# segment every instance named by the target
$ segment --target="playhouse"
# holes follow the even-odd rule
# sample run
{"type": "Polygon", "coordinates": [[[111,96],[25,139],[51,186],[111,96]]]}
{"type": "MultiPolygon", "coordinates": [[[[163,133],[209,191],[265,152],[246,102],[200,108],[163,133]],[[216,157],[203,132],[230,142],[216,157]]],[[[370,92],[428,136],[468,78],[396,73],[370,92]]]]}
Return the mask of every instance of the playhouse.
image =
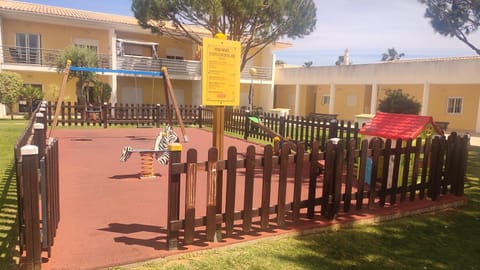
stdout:
{"type": "Polygon", "coordinates": [[[374,137],[378,137],[384,139],[390,139],[395,140],[399,138],[403,140],[412,139],[416,139],[420,137],[424,139],[437,135],[443,135],[443,131],[437,126],[431,116],[424,116],[408,114],[401,114],[377,112],[375,116],[362,127],[359,132],[365,138],[370,139],[374,137]]]}
{"type": "MultiPolygon", "coordinates": [[[[431,116],[424,116],[408,114],[402,114],[378,112],[375,116],[362,127],[359,132],[362,136],[362,139],[366,139],[370,141],[373,138],[381,138],[382,140],[391,139],[392,141],[392,147],[396,147],[396,140],[401,138],[404,142],[408,139],[414,140],[418,138],[424,139],[439,135],[443,135],[443,131],[437,126],[431,116]]],[[[393,155],[390,159],[388,182],[388,187],[391,187],[391,183],[393,166],[393,155]]],[[[368,184],[370,181],[370,173],[366,173],[366,180],[368,184]]],[[[381,171],[381,166],[379,166],[379,174],[381,171]]]]}

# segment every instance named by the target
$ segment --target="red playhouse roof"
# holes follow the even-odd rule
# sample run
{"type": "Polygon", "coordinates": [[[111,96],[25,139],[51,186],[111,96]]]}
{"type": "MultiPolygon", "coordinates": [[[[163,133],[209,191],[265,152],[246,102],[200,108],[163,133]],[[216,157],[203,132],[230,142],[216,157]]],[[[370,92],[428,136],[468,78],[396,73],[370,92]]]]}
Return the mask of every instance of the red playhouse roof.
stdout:
{"type": "Polygon", "coordinates": [[[401,114],[377,112],[375,116],[361,128],[359,132],[363,135],[379,137],[387,139],[397,139],[399,138],[403,140],[408,139],[416,139],[426,128],[431,126],[433,128],[432,135],[438,134],[442,135],[443,131],[435,124],[431,116],[423,116],[408,114],[401,114]]]}

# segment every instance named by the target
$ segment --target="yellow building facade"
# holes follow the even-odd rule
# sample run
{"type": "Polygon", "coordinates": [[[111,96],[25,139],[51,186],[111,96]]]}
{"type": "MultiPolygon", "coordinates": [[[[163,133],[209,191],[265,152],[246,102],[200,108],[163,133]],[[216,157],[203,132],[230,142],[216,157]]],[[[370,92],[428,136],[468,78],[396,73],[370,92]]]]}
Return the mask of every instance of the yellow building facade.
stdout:
{"type": "MultiPolygon", "coordinates": [[[[87,47],[97,52],[100,68],[112,70],[147,71],[160,72],[161,67],[166,67],[169,73],[176,99],[179,104],[192,105],[201,105],[201,60],[198,53],[199,46],[188,39],[177,39],[156,35],[138,25],[136,19],[132,17],[101,13],[44,5],[12,1],[0,0],[0,69],[19,73],[26,84],[41,88],[44,94],[57,90],[62,82],[63,74],[56,71],[54,63],[62,51],[73,46],[87,47]]],[[[162,77],[119,73],[98,74],[101,80],[108,83],[112,88],[111,103],[130,103],[161,104],[165,102],[162,77]]],[[[277,45],[268,47],[248,63],[241,74],[240,106],[247,106],[250,84],[255,86],[254,105],[267,109],[272,108],[274,58],[273,51],[289,44],[277,45]],[[248,71],[254,67],[258,72],[252,76],[248,71]]],[[[75,102],[77,98],[75,92],[75,81],[69,81],[66,90],[66,101],[75,102]]],[[[209,38],[208,33],[199,31],[195,33],[209,38]]],[[[46,100],[51,96],[54,100],[54,95],[46,95],[46,100]]]]}
{"type": "Polygon", "coordinates": [[[435,121],[448,122],[448,131],[480,133],[480,56],[464,57],[433,59],[405,60],[357,65],[312,67],[308,68],[298,67],[280,67],[276,69],[275,80],[275,95],[274,106],[288,108],[292,114],[305,116],[311,113],[337,114],[337,120],[355,121],[357,116],[363,114],[375,114],[379,103],[385,96],[385,92],[389,89],[400,89],[422,104],[420,115],[432,116],[435,121]]]}

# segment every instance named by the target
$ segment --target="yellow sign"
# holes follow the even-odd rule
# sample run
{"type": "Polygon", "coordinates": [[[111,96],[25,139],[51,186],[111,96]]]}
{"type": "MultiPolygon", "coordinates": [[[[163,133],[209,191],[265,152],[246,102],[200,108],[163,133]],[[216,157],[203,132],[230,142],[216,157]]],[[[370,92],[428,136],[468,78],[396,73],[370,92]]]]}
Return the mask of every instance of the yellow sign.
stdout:
{"type": "Polygon", "coordinates": [[[238,106],[240,103],[240,64],[241,46],[240,42],[221,39],[205,38],[203,40],[202,65],[202,104],[214,106],[238,106]]]}

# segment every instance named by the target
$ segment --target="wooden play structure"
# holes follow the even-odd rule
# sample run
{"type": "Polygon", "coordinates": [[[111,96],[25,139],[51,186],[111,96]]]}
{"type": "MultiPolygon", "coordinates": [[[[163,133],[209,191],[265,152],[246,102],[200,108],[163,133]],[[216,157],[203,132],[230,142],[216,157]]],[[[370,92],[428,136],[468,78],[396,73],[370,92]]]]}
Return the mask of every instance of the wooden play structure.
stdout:
{"type": "MultiPolygon", "coordinates": [[[[176,114],[177,119],[179,123],[183,137],[184,142],[188,142],[188,138],[184,126],[182,118],[173,90],[168,71],[166,67],[162,67],[160,72],[141,71],[129,70],[118,70],[98,68],[70,66],[72,61],[68,60],[65,67],[63,79],[52,125],[50,130],[49,137],[51,136],[53,130],[57,125],[67,81],[70,71],[80,71],[106,73],[114,73],[134,75],[159,76],[163,77],[164,95],[167,107],[170,107],[170,101],[171,101],[176,114]]],[[[129,146],[124,147],[120,160],[124,162],[127,160],[132,153],[139,153],[141,157],[140,179],[154,177],[153,167],[154,159],[154,155],[160,164],[164,165],[168,163],[169,154],[168,145],[175,142],[179,139],[172,128],[172,116],[170,110],[166,110],[168,123],[164,131],[161,131],[155,142],[153,149],[136,149],[129,146]]]]}
{"type": "Polygon", "coordinates": [[[248,118],[251,123],[255,126],[263,130],[268,136],[273,138],[274,145],[273,146],[273,151],[277,156],[280,152],[283,145],[286,144],[290,147],[291,150],[296,151],[296,143],[288,138],[281,135],[265,125],[263,123],[258,117],[254,116],[249,116],[248,118]]]}

